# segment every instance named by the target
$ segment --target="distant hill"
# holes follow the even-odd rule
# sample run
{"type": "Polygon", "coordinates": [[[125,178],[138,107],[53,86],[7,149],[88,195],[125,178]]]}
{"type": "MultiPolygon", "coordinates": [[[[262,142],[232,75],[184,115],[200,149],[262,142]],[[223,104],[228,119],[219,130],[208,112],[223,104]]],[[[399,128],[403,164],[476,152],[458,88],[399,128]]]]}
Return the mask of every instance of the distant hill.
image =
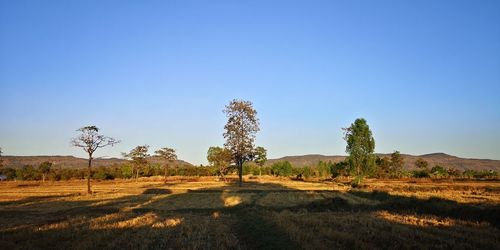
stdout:
{"type": "MultiPolygon", "coordinates": [[[[43,162],[47,161],[52,163],[56,166],[60,166],[64,168],[85,168],[88,164],[88,160],[83,158],[79,158],[72,156],[2,156],[4,167],[9,167],[18,168],[27,165],[37,166],[43,162]]],[[[121,164],[126,162],[128,160],[116,158],[98,158],[93,160],[93,166],[96,167],[103,166],[107,166],[115,164],[121,164]]],[[[153,163],[161,163],[161,160],[155,157],[150,157],[148,160],[153,163]]],[[[190,163],[180,160],[179,160],[174,163],[176,165],[191,165],[190,163]]]]}
{"type": "MultiPolygon", "coordinates": [[[[432,167],[438,165],[449,168],[452,167],[461,170],[469,169],[474,170],[491,170],[500,171],[500,160],[478,159],[461,158],[443,153],[434,153],[415,156],[414,155],[402,154],[405,160],[405,169],[409,170],[411,169],[415,169],[414,163],[417,159],[421,158],[429,162],[429,166],[432,167]]],[[[315,164],[320,161],[328,162],[326,161],[338,162],[343,161],[347,156],[329,156],[314,154],[309,155],[295,156],[288,156],[276,159],[270,159],[266,165],[270,165],[278,161],[288,161],[295,166],[303,166],[315,164]]],[[[377,154],[379,157],[390,156],[390,154],[377,154]]]]}

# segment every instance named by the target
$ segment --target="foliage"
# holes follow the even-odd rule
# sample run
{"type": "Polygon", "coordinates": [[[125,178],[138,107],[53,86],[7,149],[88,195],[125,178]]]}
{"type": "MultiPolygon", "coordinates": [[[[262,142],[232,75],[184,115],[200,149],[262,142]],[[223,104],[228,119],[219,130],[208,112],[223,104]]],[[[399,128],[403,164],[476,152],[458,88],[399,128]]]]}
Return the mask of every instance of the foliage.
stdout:
{"type": "Polygon", "coordinates": [[[399,151],[395,151],[391,154],[390,163],[390,169],[389,173],[390,177],[395,178],[399,178],[401,177],[403,173],[404,161],[404,157],[402,156],[401,155],[399,151]]]}
{"type": "Polygon", "coordinates": [[[260,167],[259,169],[259,173],[257,174],[261,175],[262,173],[261,168],[263,167],[267,160],[267,150],[263,147],[259,146],[255,148],[254,155],[254,162],[260,167]]]}
{"type": "Polygon", "coordinates": [[[425,160],[421,158],[420,158],[415,161],[415,166],[419,169],[425,171],[423,170],[428,171],[428,162],[425,160]]]}
{"type": "Polygon", "coordinates": [[[44,182],[47,175],[48,174],[49,174],[53,164],[50,162],[46,161],[46,162],[41,163],[38,168],[38,169],[42,175],[42,179],[44,182]]]}
{"type": "Polygon", "coordinates": [[[275,163],[271,165],[272,174],[276,176],[290,176],[292,173],[292,166],[290,162],[286,161],[281,161],[275,163]]]}
{"type": "Polygon", "coordinates": [[[135,177],[136,175],[136,180],[137,180],[139,176],[139,172],[143,170],[143,167],[148,163],[147,158],[150,155],[148,154],[149,146],[147,145],[140,145],[131,150],[128,154],[126,153],[121,154],[126,158],[130,159],[134,167],[135,177]]]}
{"type": "Polygon", "coordinates": [[[347,142],[346,151],[349,155],[348,160],[352,167],[356,176],[360,176],[373,174],[375,170],[375,158],[374,154],[375,146],[375,141],[372,135],[372,133],[365,119],[359,118],[347,128],[343,128],[344,132],[344,140],[347,142]]]}
{"type": "Polygon", "coordinates": [[[225,177],[223,176],[227,175],[231,168],[232,155],[230,150],[226,148],[222,148],[217,146],[213,146],[208,149],[207,155],[207,159],[210,165],[218,169],[218,175],[219,175],[224,179],[225,177]]]}
{"type": "Polygon", "coordinates": [[[166,147],[160,149],[155,151],[155,156],[160,158],[165,161],[164,168],[164,176],[167,177],[167,171],[168,165],[176,160],[177,160],[177,155],[174,149],[166,147]]]}

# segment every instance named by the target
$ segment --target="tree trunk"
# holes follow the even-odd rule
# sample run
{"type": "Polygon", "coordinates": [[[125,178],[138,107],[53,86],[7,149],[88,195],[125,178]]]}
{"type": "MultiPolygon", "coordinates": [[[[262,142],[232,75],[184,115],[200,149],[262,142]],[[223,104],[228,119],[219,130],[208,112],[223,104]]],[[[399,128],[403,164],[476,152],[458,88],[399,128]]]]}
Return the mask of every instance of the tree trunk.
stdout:
{"type": "Polygon", "coordinates": [[[46,178],[45,174],[42,174],[42,182],[45,182],[45,176],[46,178]]]}
{"type": "Polygon", "coordinates": [[[87,188],[88,188],[87,190],[88,194],[92,194],[91,187],[91,169],[92,159],[92,155],[89,155],[88,165],[87,182],[87,188]]]}
{"type": "Polygon", "coordinates": [[[239,187],[243,186],[242,185],[242,162],[243,161],[239,160],[238,161],[237,165],[238,163],[239,178],[239,187]]]}
{"type": "Polygon", "coordinates": [[[137,167],[136,170],[136,176],[135,181],[138,182],[139,171],[139,167],[137,167]]]}
{"type": "Polygon", "coordinates": [[[165,164],[164,171],[164,181],[166,184],[167,180],[167,170],[168,166],[166,165],[165,164]]]}

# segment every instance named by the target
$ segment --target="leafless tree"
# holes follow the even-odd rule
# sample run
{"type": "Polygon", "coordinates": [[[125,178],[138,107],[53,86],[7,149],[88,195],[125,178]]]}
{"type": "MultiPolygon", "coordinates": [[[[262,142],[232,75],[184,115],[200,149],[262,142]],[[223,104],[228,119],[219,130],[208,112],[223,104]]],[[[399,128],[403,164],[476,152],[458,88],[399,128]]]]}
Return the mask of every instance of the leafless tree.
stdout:
{"type": "Polygon", "coordinates": [[[242,167],[244,162],[252,159],[254,150],[254,143],[256,134],[259,130],[259,121],[257,117],[257,113],[250,101],[238,100],[233,100],[225,107],[224,112],[228,119],[227,123],[225,126],[225,131],[223,135],[226,140],[224,146],[231,151],[233,160],[237,167],[239,175],[239,186],[242,186],[242,167]]]}
{"type": "Polygon", "coordinates": [[[175,150],[171,148],[165,147],[155,151],[155,156],[165,161],[164,166],[164,171],[165,181],[166,183],[167,177],[167,171],[169,164],[176,160],[177,160],[177,156],[175,150]]]}
{"type": "Polygon", "coordinates": [[[86,126],[76,130],[81,133],[78,137],[72,139],[71,142],[72,146],[83,148],[83,149],[88,155],[88,166],[87,181],[88,193],[90,194],[92,193],[91,189],[91,185],[92,163],[94,153],[97,149],[102,148],[108,146],[113,146],[121,141],[99,134],[99,128],[93,125],[89,125],[91,126],[86,126]]]}

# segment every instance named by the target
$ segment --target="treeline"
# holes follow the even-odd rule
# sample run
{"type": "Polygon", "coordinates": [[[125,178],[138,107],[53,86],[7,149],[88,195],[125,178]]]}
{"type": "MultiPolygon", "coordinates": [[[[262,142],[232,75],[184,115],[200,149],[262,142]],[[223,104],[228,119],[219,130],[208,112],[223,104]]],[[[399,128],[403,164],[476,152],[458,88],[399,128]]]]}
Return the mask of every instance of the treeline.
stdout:
{"type": "MultiPolygon", "coordinates": [[[[210,166],[193,166],[189,165],[173,166],[165,170],[160,164],[147,164],[141,168],[136,168],[133,163],[126,163],[124,164],[114,164],[110,166],[103,166],[92,169],[91,178],[97,180],[130,179],[138,177],[165,176],[165,172],[167,176],[214,176],[218,174],[218,169],[210,166]]],[[[45,162],[37,166],[27,165],[17,169],[8,167],[0,170],[0,174],[4,176],[9,180],[38,180],[43,181],[47,180],[54,181],[64,180],[85,179],[88,173],[88,169],[76,169],[64,168],[60,166],[55,167],[49,162],[45,162]]]]}
{"type": "MultiPolygon", "coordinates": [[[[289,161],[280,161],[268,166],[261,166],[251,163],[243,165],[243,174],[256,176],[265,175],[305,180],[310,179],[330,179],[356,176],[356,170],[346,161],[334,163],[321,161],[316,164],[308,166],[293,166],[289,161]]],[[[166,169],[159,164],[150,163],[139,169],[137,173],[132,162],[123,164],[116,164],[105,167],[99,167],[92,170],[92,179],[98,180],[131,179],[138,177],[165,176],[187,176],[220,176],[220,169],[215,166],[197,166],[187,165],[173,166],[166,169]]],[[[437,165],[431,168],[428,165],[424,160],[419,159],[415,164],[416,170],[407,171],[400,169],[391,162],[391,158],[383,159],[378,158],[375,162],[377,163],[367,177],[376,178],[475,178],[481,179],[500,177],[498,172],[491,170],[468,170],[462,171],[452,168],[447,168],[437,165]]],[[[52,181],[67,180],[85,179],[87,174],[88,169],[72,169],[59,167],[55,167],[49,162],[45,162],[37,166],[27,165],[21,168],[5,168],[0,170],[0,174],[4,175],[9,180],[38,180],[43,181],[48,180],[52,181]]],[[[227,174],[237,174],[237,168],[233,166],[228,168],[227,174]]]]}
{"type": "MultiPolygon", "coordinates": [[[[418,169],[414,170],[406,170],[398,169],[388,166],[386,162],[377,160],[377,163],[372,170],[366,173],[366,177],[383,179],[390,178],[396,179],[401,178],[476,178],[480,179],[489,178],[496,178],[500,177],[498,172],[491,170],[466,170],[462,171],[452,168],[448,168],[437,165],[431,168],[418,169]],[[385,165],[378,165],[381,163],[385,165]]],[[[297,179],[320,178],[356,177],[356,170],[349,162],[345,161],[335,163],[329,162],[324,162],[320,161],[316,165],[299,167],[295,167],[287,161],[282,161],[262,168],[262,174],[275,176],[292,177],[297,179]]],[[[244,167],[244,174],[251,174],[256,175],[259,171],[258,166],[252,165],[248,165],[244,167]]]]}

